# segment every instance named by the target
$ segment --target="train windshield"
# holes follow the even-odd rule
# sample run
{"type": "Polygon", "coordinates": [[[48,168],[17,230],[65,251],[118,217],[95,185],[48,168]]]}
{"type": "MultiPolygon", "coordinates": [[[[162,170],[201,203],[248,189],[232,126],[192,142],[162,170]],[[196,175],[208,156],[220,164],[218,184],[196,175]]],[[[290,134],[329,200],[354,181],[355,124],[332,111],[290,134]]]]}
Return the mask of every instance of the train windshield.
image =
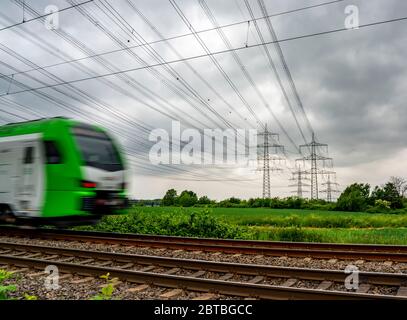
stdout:
{"type": "Polygon", "coordinates": [[[87,166],[109,171],[118,171],[123,170],[123,165],[118,152],[111,139],[103,132],[97,131],[90,127],[75,127],[73,131],[78,146],[82,156],[83,160],[87,166]]]}

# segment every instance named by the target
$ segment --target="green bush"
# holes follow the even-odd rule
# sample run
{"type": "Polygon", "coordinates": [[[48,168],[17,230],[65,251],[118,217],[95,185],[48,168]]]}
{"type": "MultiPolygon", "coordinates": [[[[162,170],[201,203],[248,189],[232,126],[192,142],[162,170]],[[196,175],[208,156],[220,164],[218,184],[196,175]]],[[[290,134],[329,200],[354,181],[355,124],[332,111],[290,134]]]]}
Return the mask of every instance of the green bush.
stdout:
{"type": "Polygon", "coordinates": [[[375,201],[375,207],[376,207],[381,210],[386,211],[390,211],[391,207],[391,202],[389,201],[379,199],[375,201]]]}
{"type": "Polygon", "coordinates": [[[337,209],[343,211],[364,211],[367,207],[369,201],[370,189],[370,184],[362,184],[354,183],[346,188],[342,193],[338,199],[337,204],[337,209]]]}
{"type": "Polygon", "coordinates": [[[379,200],[388,202],[388,207],[392,209],[399,209],[403,208],[403,199],[393,182],[388,182],[381,188],[377,186],[375,188],[372,193],[371,198],[371,202],[375,201],[375,207],[376,205],[376,201],[380,201],[379,200]]]}
{"type": "Polygon", "coordinates": [[[166,206],[170,206],[175,205],[176,200],[177,196],[177,192],[175,189],[171,189],[169,190],[168,190],[162,200],[162,205],[166,206]]]}
{"type": "Polygon", "coordinates": [[[176,204],[182,207],[190,207],[195,205],[198,201],[197,195],[192,191],[184,190],[180,195],[175,201],[176,204]]]}
{"type": "Polygon", "coordinates": [[[206,209],[189,212],[181,208],[175,208],[171,213],[165,212],[158,214],[149,214],[135,208],[133,212],[127,215],[119,216],[105,216],[96,226],[77,227],[81,230],[92,230],[113,232],[126,233],[155,234],[179,236],[205,237],[224,238],[243,238],[247,236],[244,228],[228,223],[210,214],[210,210],[206,209]]]}

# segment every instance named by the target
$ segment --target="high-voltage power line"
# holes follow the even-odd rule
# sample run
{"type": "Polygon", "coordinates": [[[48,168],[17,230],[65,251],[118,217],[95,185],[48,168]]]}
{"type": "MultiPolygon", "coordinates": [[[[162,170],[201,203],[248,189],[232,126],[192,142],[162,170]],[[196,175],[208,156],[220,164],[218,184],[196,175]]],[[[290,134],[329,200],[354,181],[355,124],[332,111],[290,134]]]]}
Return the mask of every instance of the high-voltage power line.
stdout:
{"type": "Polygon", "coordinates": [[[327,181],[321,184],[324,186],[326,186],[327,187],[323,190],[321,190],[322,193],[326,193],[327,197],[326,199],[328,202],[332,202],[333,197],[331,196],[335,193],[341,192],[336,188],[340,185],[335,181],[335,178],[334,181],[332,181],[331,176],[335,176],[334,175],[332,172],[331,174],[327,174],[327,181]]]}
{"type": "Polygon", "coordinates": [[[302,154],[306,155],[296,160],[297,161],[310,162],[310,169],[306,172],[310,174],[311,186],[311,199],[318,199],[318,175],[331,173],[333,172],[328,172],[320,168],[319,164],[322,162],[322,166],[325,167],[327,163],[330,163],[329,167],[333,166],[332,165],[332,158],[324,156],[322,151],[320,150],[325,149],[325,153],[327,154],[328,148],[327,144],[320,143],[316,141],[315,133],[312,133],[312,140],[308,143],[300,146],[301,155],[302,154]]]}
{"type": "Polygon", "coordinates": [[[296,171],[292,172],[293,177],[288,180],[295,182],[292,184],[288,186],[290,187],[294,187],[297,189],[296,190],[292,192],[295,193],[298,198],[303,198],[305,192],[307,192],[304,188],[304,187],[308,187],[311,185],[306,182],[309,181],[309,180],[307,171],[302,170],[299,166],[296,171]]]}
{"type": "Polygon", "coordinates": [[[284,146],[278,143],[279,135],[275,133],[268,131],[267,125],[266,123],[264,131],[257,135],[263,138],[263,142],[257,145],[260,154],[257,158],[259,164],[257,170],[263,172],[263,190],[262,194],[263,198],[271,198],[270,175],[270,171],[280,171],[281,169],[275,166],[275,162],[283,159],[277,155],[280,150],[284,153],[284,146]]]}

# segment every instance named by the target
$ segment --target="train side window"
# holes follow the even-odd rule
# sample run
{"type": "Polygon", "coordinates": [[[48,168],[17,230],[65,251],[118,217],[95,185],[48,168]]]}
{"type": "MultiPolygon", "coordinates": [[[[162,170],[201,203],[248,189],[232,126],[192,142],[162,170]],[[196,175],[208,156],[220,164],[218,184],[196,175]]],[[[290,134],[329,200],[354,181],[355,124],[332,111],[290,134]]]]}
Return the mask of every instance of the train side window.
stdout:
{"type": "Polygon", "coordinates": [[[34,147],[30,146],[31,147],[26,147],[24,150],[24,154],[23,163],[26,164],[32,164],[34,161],[34,147]]]}
{"type": "Polygon", "coordinates": [[[53,141],[44,141],[45,151],[45,158],[46,164],[58,164],[62,163],[62,158],[58,148],[55,142],[53,141]]]}

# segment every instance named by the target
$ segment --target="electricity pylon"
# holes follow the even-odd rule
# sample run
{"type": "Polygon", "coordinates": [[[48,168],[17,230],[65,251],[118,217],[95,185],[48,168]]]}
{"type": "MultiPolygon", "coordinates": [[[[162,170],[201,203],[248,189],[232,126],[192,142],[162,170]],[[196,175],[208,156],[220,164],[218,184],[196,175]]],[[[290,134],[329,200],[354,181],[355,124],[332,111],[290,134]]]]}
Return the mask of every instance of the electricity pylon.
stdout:
{"type": "Polygon", "coordinates": [[[270,171],[281,171],[281,169],[275,166],[274,167],[274,162],[283,160],[283,158],[276,156],[279,150],[284,150],[284,146],[278,143],[279,139],[278,134],[268,131],[266,123],[264,131],[257,135],[263,137],[263,143],[256,146],[260,151],[261,156],[257,158],[258,162],[258,167],[257,170],[263,172],[263,192],[262,194],[263,198],[271,198],[270,175],[270,171]],[[270,162],[272,162],[272,166],[270,166],[270,162]],[[274,150],[276,152],[270,152],[274,150]],[[259,163],[261,161],[261,166],[259,163]]]}
{"type": "Polygon", "coordinates": [[[334,175],[334,173],[331,173],[327,175],[327,180],[324,184],[323,182],[322,185],[326,186],[326,189],[320,191],[327,194],[327,200],[328,202],[332,202],[332,194],[340,192],[336,187],[340,185],[335,181],[332,181],[331,179],[331,175],[334,175]]]}
{"type": "Polygon", "coordinates": [[[305,182],[310,180],[307,176],[308,175],[307,171],[303,171],[299,166],[296,171],[292,172],[293,176],[293,177],[288,180],[294,181],[294,184],[288,186],[290,187],[294,187],[297,189],[296,190],[291,192],[296,193],[296,194],[298,198],[303,198],[304,192],[306,192],[303,187],[307,187],[311,185],[305,182]]]}
{"type": "Polygon", "coordinates": [[[312,134],[312,141],[309,143],[300,146],[300,150],[301,154],[305,154],[305,156],[295,161],[304,161],[302,162],[310,161],[310,165],[311,167],[309,171],[311,182],[311,199],[318,199],[318,175],[329,173],[319,169],[318,163],[322,161],[324,168],[326,162],[332,163],[332,158],[327,157],[323,155],[321,150],[326,149],[326,154],[328,151],[328,145],[317,142],[315,136],[314,131],[312,134]]]}

